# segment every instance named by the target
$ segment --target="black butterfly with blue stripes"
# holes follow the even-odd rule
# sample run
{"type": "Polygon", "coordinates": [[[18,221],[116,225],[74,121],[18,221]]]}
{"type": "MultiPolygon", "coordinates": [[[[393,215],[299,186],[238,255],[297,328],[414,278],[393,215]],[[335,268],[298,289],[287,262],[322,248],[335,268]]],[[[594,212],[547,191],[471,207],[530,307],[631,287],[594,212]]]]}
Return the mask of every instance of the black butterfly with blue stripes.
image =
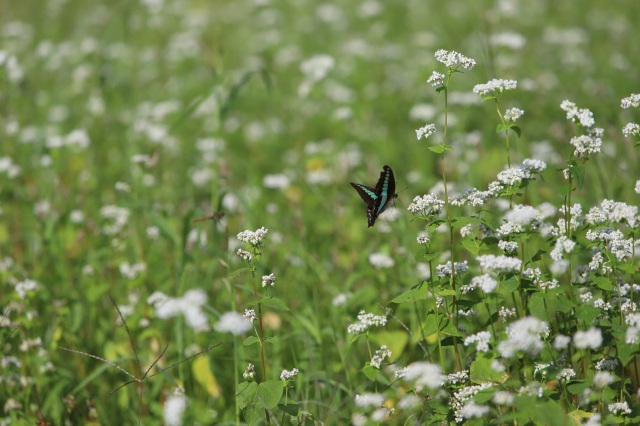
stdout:
{"type": "Polygon", "coordinates": [[[365,185],[355,183],[351,183],[367,206],[368,227],[374,226],[375,222],[379,215],[395,202],[397,195],[395,192],[395,180],[393,171],[389,166],[385,165],[375,188],[372,188],[365,185]]]}

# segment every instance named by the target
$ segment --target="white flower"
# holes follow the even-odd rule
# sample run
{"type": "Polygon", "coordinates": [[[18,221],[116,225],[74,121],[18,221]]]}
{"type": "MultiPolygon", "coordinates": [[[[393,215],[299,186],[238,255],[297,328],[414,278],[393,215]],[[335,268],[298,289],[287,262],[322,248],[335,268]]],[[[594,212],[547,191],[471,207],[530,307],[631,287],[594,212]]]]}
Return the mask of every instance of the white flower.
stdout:
{"type": "Polygon", "coordinates": [[[285,381],[291,380],[292,379],[296,376],[298,375],[299,371],[297,368],[293,368],[291,371],[283,370],[280,375],[280,380],[285,381]]]}
{"type": "Polygon", "coordinates": [[[489,412],[489,407],[476,404],[474,401],[470,401],[458,410],[458,415],[466,419],[470,419],[475,417],[480,418],[488,414],[489,412]]]}
{"type": "Polygon", "coordinates": [[[25,279],[16,283],[14,288],[18,295],[21,299],[25,299],[29,291],[33,291],[37,290],[39,286],[37,282],[33,280],[29,279],[25,279]]]}
{"type": "Polygon", "coordinates": [[[623,134],[625,137],[638,136],[640,135],[640,125],[636,123],[632,122],[630,122],[625,125],[622,130],[623,134]]]}
{"type": "Polygon", "coordinates": [[[467,57],[455,51],[451,51],[451,52],[441,49],[436,51],[434,56],[437,61],[442,63],[446,66],[450,68],[457,68],[461,66],[467,70],[471,70],[476,64],[475,60],[467,57]]]}
{"type": "Polygon", "coordinates": [[[187,406],[187,398],[182,394],[175,394],[167,397],[164,407],[163,411],[165,424],[169,426],[178,426],[182,425],[182,417],[185,410],[187,406]]]}
{"type": "Polygon", "coordinates": [[[433,390],[439,389],[445,381],[445,377],[442,373],[441,367],[439,365],[424,361],[425,362],[416,362],[411,364],[404,369],[403,379],[407,382],[415,382],[415,387],[418,392],[422,391],[422,389],[426,387],[433,390]]]}
{"type": "Polygon", "coordinates": [[[262,287],[271,286],[273,287],[275,285],[276,279],[275,274],[273,273],[270,274],[265,276],[262,276],[262,287]]]}
{"type": "Polygon", "coordinates": [[[347,331],[350,334],[359,334],[367,331],[370,327],[375,326],[382,326],[386,325],[387,320],[387,316],[377,316],[371,313],[367,313],[363,310],[361,310],[358,315],[358,319],[359,321],[348,326],[347,331]]]}
{"type": "Polygon", "coordinates": [[[486,293],[490,293],[496,289],[498,285],[498,282],[488,274],[484,274],[482,275],[473,277],[471,281],[471,285],[475,288],[481,288],[482,291],[486,293]]]}
{"type": "Polygon", "coordinates": [[[435,133],[436,132],[436,128],[434,124],[428,124],[418,129],[416,129],[416,135],[418,140],[422,139],[424,137],[425,139],[429,137],[435,133]]]}
{"type": "Polygon", "coordinates": [[[373,266],[377,268],[390,268],[394,266],[395,262],[393,258],[386,254],[382,253],[371,253],[369,256],[369,263],[373,266]]]}
{"type": "Polygon", "coordinates": [[[270,174],[264,176],[263,180],[263,184],[265,188],[275,189],[279,189],[283,190],[289,187],[291,182],[288,176],[284,174],[270,174]]]}
{"type": "Polygon", "coordinates": [[[230,333],[234,335],[239,336],[244,334],[248,332],[253,328],[252,324],[245,319],[243,315],[237,312],[230,311],[224,314],[220,317],[218,321],[214,326],[215,330],[219,332],[226,333],[230,333]]]}
{"type": "Polygon", "coordinates": [[[484,84],[479,84],[473,87],[473,93],[483,96],[492,95],[496,95],[506,90],[511,90],[516,89],[517,85],[517,81],[513,80],[493,79],[488,82],[484,84]]]}
{"type": "Polygon", "coordinates": [[[505,121],[508,122],[514,122],[520,118],[524,113],[524,111],[520,109],[516,108],[506,109],[504,116],[505,121]]]}
{"type": "Polygon", "coordinates": [[[502,256],[488,255],[483,255],[476,258],[482,268],[486,270],[498,272],[514,272],[519,271],[522,261],[518,258],[501,255],[502,256]]]}
{"type": "Polygon", "coordinates": [[[640,107],[640,94],[631,94],[630,96],[622,99],[621,102],[621,108],[625,109],[632,108],[630,107],[636,108],[640,107]]]}
{"type": "Polygon", "coordinates": [[[262,227],[255,231],[246,230],[241,232],[237,234],[237,238],[242,242],[246,242],[252,245],[257,247],[262,246],[262,242],[269,230],[262,227]]]}
{"type": "Polygon", "coordinates": [[[480,332],[474,335],[471,335],[465,338],[464,343],[465,346],[468,346],[474,343],[476,344],[476,350],[479,352],[487,352],[489,349],[489,341],[491,337],[491,333],[487,331],[483,331],[485,332],[480,332]]]}
{"type": "Polygon", "coordinates": [[[370,365],[378,369],[380,368],[381,364],[384,360],[386,358],[390,358],[392,354],[391,350],[388,349],[386,345],[382,345],[379,350],[377,350],[371,360],[370,365]]]}
{"type": "Polygon", "coordinates": [[[367,393],[360,395],[356,394],[355,398],[355,402],[356,406],[363,408],[378,408],[382,406],[385,400],[385,396],[381,394],[375,393],[367,393]]]}
{"type": "Polygon", "coordinates": [[[531,355],[537,355],[543,349],[544,345],[541,337],[548,335],[549,331],[548,324],[533,317],[526,317],[512,323],[507,327],[506,331],[508,339],[503,341],[498,344],[498,350],[503,358],[511,358],[519,351],[525,352],[531,355]]]}
{"type": "Polygon", "coordinates": [[[573,341],[575,347],[579,349],[586,349],[588,348],[595,349],[599,348],[602,344],[603,339],[601,330],[598,328],[592,327],[586,331],[579,331],[574,334],[573,341]]]}
{"type": "Polygon", "coordinates": [[[428,78],[427,83],[433,87],[439,87],[444,85],[444,80],[446,76],[444,74],[434,71],[433,71],[431,76],[428,78]]]}
{"type": "Polygon", "coordinates": [[[504,405],[509,406],[513,405],[514,397],[510,392],[506,391],[496,391],[492,397],[492,401],[497,405],[504,405]]]}
{"type": "Polygon", "coordinates": [[[615,381],[614,376],[608,371],[599,371],[595,373],[593,380],[594,387],[597,389],[601,389],[607,386],[615,381]]]}
{"type": "Polygon", "coordinates": [[[425,216],[430,215],[436,215],[440,213],[445,205],[444,201],[438,199],[436,195],[430,194],[420,196],[416,196],[411,203],[407,209],[414,214],[420,214],[425,216]]]}

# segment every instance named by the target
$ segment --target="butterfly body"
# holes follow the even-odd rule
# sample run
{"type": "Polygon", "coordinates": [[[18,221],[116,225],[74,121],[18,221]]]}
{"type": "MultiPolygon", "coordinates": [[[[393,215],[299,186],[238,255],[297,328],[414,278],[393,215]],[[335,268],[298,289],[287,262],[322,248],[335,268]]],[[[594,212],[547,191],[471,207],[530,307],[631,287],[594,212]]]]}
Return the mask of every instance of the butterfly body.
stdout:
{"type": "Polygon", "coordinates": [[[395,202],[397,195],[395,192],[395,180],[393,172],[389,166],[385,165],[375,188],[370,187],[362,184],[350,183],[356,190],[362,199],[367,205],[368,227],[374,226],[375,222],[379,215],[395,202]]]}

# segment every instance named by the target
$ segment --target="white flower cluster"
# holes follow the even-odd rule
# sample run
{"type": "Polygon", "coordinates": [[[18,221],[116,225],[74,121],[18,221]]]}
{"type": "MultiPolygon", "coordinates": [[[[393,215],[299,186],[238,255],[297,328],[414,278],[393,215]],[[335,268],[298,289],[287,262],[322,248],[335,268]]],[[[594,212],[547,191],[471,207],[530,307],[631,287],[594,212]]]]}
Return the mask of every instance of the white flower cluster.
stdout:
{"type": "Polygon", "coordinates": [[[350,334],[359,334],[367,331],[370,327],[375,326],[382,326],[386,325],[387,317],[383,315],[379,316],[375,315],[371,313],[367,313],[363,310],[361,310],[358,315],[358,322],[352,324],[348,326],[347,331],[350,334]]]}
{"type": "Polygon", "coordinates": [[[480,264],[481,268],[491,271],[500,272],[515,272],[519,270],[521,266],[522,262],[520,259],[512,257],[502,255],[498,256],[492,255],[483,255],[476,258],[476,259],[480,264]]]}
{"type": "Polygon", "coordinates": [[[625,125],[622,130],[623,134],[625,137],[638,136],[640,135],[640,125],[636,123],[632,122],[630,122],[625,125]]]}
{"type": "Polygon", "coordinates": [[[601,138],[590,135],[581,135],[573,137],[569,143],[575,147],[574,154],[577,158],[585,157],[591,154],[598,153],[600,152],[602,144],[601,138]]]}
{"type": "Polygon", "coordinates": [[[606,199],[601,202],[600,206],[592,207],[586,215],[586,219],[589,224],[601,224],[609,221],[618,223],[624,221],[631,227],[635,227],[636,224],[639,218],[638,213],[638,206],[632,206],[622,202],[617,202],[606,199]]]}
{"type": "Polygon", "coordinates": [[[511,358],[516,355],[518,351],[524,352],[530,355],[536,355],[545,347],[542,338],[548,336],[549,332],[548,324],[534,317],[525,317],[512,323],[507,327],[506,332],[508,339],[500,342],[498,345],[498,350],[503,358],[511,358]]]}
{"type": "Polygon", "coordinates": [[[559,382],[563,383],[567,383],[573,379],[576,375],[576,372],[571,368],[564,368],[566,369],[562,369],[557,375],[556,378],[559,382]]]}
{"type": "Polygon", "coordinates": [[[100,215],[109,221],[109,223],[105,224],[102,229],[104,234],[109,235],[115,235],[121,232],[127,224],[130,212],[129,209],[116,206],[112,205],[103,206],[100,210],[100,215]]]}
{"type": "Polygon", "coordinates": [[[420,214],[426,216],[439,214],[442,210],[446,202],[438,199],[436,195],[432,194],[428,194],[421,196],[416,196],[413,201],[407,209],[414,214],[420,214]]]}
{"type": "Polygon", "coordinates": [[[514,254],[518,248],[518,243],[514,241],[512,241],[500,240],[498,243],[498,247],[506,253],[509,254],[514,254]]]}
{"type": "Polygon", "coordinates": [[[436,126],[433,124],[428,124],[418,129],[416,129],[416,135],[418,140],[422,139],[424,137],[425,139],[432,135],[436,132],[436,126]]]}
{"type": "Polygon", "coordinates": [[[438,389],[442,386],[446,379],[446,378],[442,373],[441,367],[439,365],[424,361],[425,362],[414,362],[397,373],[396,375],[407,382],[413,382],[416,390],[419,392],[425,387],[433,390],[438,389]]]}
{"type": "Polygon", "coordinates": [[[262,287],[270,286],[274,286],[276,281],[276,277],[274,273],[271,273],[271,274],[263,276],[262,277],[262,287]]]}
{"type": "Polygon", "coordinates": [[[535,173],[540,173],[546,169],[546,163],[540,160],[530,159],[525,159],[521,165],[507,169],[499,173],[497,177],[498,181],[503,184],[509,186],[520,184],[525,179],[531,179],[534,172],[535,173]]]}
{"type": "Polygon", "coordinates": [[[592,127],[595,123],[592,112],[585,108],[579,109],[576,104],[568,100],[564,100],[559,107],[566,112],[566,118],[571,121],[575,123],[579,123],[582,127],[587,128],[592,127]]]}
{"type": "MultiPolygon", "coordinates": [[[[157,318],[166,319],[182,314],[185,318],[188,325],[196,331],[209,331],[209,322],[208,317],[203,310],[202,306],[207,303],[207,296],[205,291],[201,289],[192,289],[185,292],[184,297],[173,298],[168,296],[161,292],[157,291],[152,294],[148,297],[147,303],[155,307],[155,314],[157,318]]],[[[241,315],[237,314],[243,322],[245,322],[241,315]]],[[[216,329],[218,328],[218,324],[216,324],[216,329]]]]}
{"type": "Polygon", "coordinates": [[[514,122],[520,118],[524,113],[524,111],[520,109],[514,107],[506,110],[504,116],[505,121],[508,122],[514,122]]]}
{"type": "Polygon", "coordinates": [[[262,227],[254,232],[247,230],[241,232],[237,234],[237,238],[242,242],[246,242],[252,245],[257,247],[262,246],[262,241],[266,236],[269,230],[262,227]]]}
{"type": "MultiPolygon", "coordinates": [[[[451,276],[452,272],[452,265],[451,261],[446,262],[448,263],[437,265],[436,268],[436,274],[440,277],[451,276]]],[[[463,262],[455,262],[455,269],[456,275],[462,275],[468,271],[468,263],[466,260],[463,262]]]]}
{"type": "Polygon", "coordinates": [[[285,381],[291,380],[292,379],[296,376],[298,375],[299,371],[297,368],[294,368],[290,371],[284,370],[282,371],[280,376],[280,380],[285,381]]]}
{"type": "Polygon", "coordinates": [[[463,370],[458,372],[449,374],[446,377],[446,383],[451,384],[460,384],[467,383],[469,380],[469,370],[463,370]]]}
{"type": "Polygon", "coordinates": [[[574,346],[579,349],[588,349],[586,348],[597,349],[602,345],[603,339],[601,330],[598,328],[592,327],[586,331],[578,331],[574,334],[573,341],[574,346]]]}
{"type": "Polygon", "coordinates": [[[449,197],[449,204],[456,206],[462,206],[467,205],[477,207],[483,206],[486,199],[490,197],[495,196],[491,191],[480,191],[475,188],[467,188],[463,193],[455,195],[449,197]]]}
{"type": "Polygon", "coordinates": [[[467,416],[473,417],[478,415],[485,415],[487,411],[483,410],[482,407],[476,405],[473,401],[473,397],[482,390],[493,387],[492,383],[484,383],[484,384],[468,386],[456,391],[450,401],[450,405],[454,410],[454,415],[456,423],[462,423],[465,418],[471,418],[467,416]]]}
{"type": "Polygon", "coordinates": [[[496,95],[505,91],[506,90],[511,90],[516,89],[517,85],[517,81],[515,80],[493,79],[488,82],[484,84],[479,84],[475,85],[473,89],[473,93],[483,96],[492,95],[496,95]]]}
{"type": "Polygon", "coordinates": [[[427,79],[427,83],[433,87],[439,87],[444,85],[444,83],[445,75],[441,73],[434,71],[433,71],[431,76],[427,79]]]}
{"type": "Polygon", "coordinates": [[[606,247],[611,253],[615,255],[617,259],[621,261],[632,256],[634,241],[633,239],[625,239],[623,233],[610,227],[594,230],[588,230],[585,237],[590,241],[597,241],[604,242],[606,247]]]}
{"type": "Polygon", "coordinates": [[[434,56],[437,61],[442,63],[449,68],[457,68],[461,66],[465,69],[470,70],[474,68],[476,64],[475,60],[465,56],[455,51],[448,51],[441,49],[436,51],[434,56]]]}
{"type": "Polygon", "coordinates": [[[558,238],[555,245],[550,254],[551,258],[556,261],[562,259],[562,253],[571,253],[575,247],[576,243],[568,238],[568,237],[563,235],[558,238]]]}
{"type": "Polygon", "coordinates": [[[491,333],[487,331],[483,331],[485,332],[480,332],[469,336],[465,338],[464,343],[465,346],[468,346],[474,343],[476,344],[476,350],[479,352],[487,352],[489,349],[489,342],[491,338],[491,333]]]}
{"type": "Polygon", "coordinates": [[[632,108],[630,107],[636,108],[640,107],[640,94],[631,94],[630,96],[622,99],[621,102],[621,108],[625,109],[632,108]]]}
{"type": "Polygon", "coordinates": [[[371,265],[377,268],[383,268],[385,269],[393,267],[395,264],[395,260],[387,254],[378,252],[376,253],[371,253],[368,258],[371,265]]]}
{"type": "Polygon", "coordinates": [[[381,364],[384,360],[386,358],[390,358],[392,354],[391,349],[390,351],[386,345],[382,345],[379,350],[377,350],[371,360],[370,365],[378,369],[380,368],[381,364]]]}

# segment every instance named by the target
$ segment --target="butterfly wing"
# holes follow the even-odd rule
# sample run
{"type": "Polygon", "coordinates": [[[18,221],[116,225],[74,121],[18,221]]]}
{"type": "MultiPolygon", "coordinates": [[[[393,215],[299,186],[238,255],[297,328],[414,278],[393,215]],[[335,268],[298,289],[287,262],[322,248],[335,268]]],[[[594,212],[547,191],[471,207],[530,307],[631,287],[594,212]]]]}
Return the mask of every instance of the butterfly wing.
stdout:
{"type": "Polygon", "coordinates": [[[395,193],[395,181],[393,172],[390,167],[385,165],[375,188],[372,188],[361,184],[351,183],[367,206],[368,226],[372,227],[380,214],[385,211],[387,207],[393,203],[397,197],[395,193]]]}
{"type": "Polygon", "coordinates": [[[376,193],[378,196],[375,207],[375,214],[376,218],[396,201],[397,195],[395,192],[395,180],[393,171],[389,166],[385,165],[376,186],[376,193]]]}

